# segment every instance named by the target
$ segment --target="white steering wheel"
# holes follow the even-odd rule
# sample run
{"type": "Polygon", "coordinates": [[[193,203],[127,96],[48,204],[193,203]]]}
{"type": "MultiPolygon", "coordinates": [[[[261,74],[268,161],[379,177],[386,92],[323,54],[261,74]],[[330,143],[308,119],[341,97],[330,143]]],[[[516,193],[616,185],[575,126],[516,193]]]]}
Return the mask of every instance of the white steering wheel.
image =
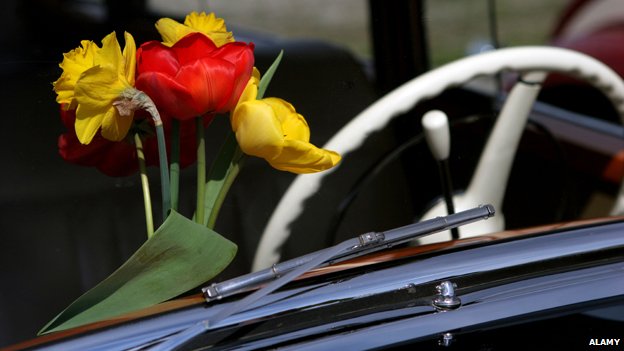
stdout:
{"type": "MultiPolygon", "coordinates": [[[[539,90],[539,85],[549,72],[558,72],[585,80],[601,91],[609,98],[624,121],[624,82],[611,68],[591,57],[571,50],[551,47],[517,47],[496,50],[464,58],[430,71],[403,84],[371,105],[353,119],[332,137],[323,147],[344,154],[356,149],[365,141],[369,134],[381,129],[393,118],[408,111],[421,101],[434,97],[449,88],[463,84],[478,76],[493,75],[503,71],[521,72],[526,83],[516,85],[510,94],[489,138],[469,187],[463,197],[458,199],[457,210],[490,202],[498,211],[497,216],[487,221],[479,221],[489,224],[487,229],[472,228],[461,233],[464,238],[468,231],[473,235],[504,229],[504,220],[500,210],[510,168],[524,124],[539,90]]],[[[330,171],[296,177],[274,211],[262,235],[252,269],[257,270],[268,267],[280,260],[279,249],[290,235],[289,224],[303,213],[303,202],[318,190],[324,177],[340,168],[336,167],[330,171]]],[[[624,210],[624,185],[622,185],[612,215],[624,210]]],[[[429,216],[443,214],[430,212],[429,216]]],[[[442,240],[438,237],[432,240],[442,240]]]]}

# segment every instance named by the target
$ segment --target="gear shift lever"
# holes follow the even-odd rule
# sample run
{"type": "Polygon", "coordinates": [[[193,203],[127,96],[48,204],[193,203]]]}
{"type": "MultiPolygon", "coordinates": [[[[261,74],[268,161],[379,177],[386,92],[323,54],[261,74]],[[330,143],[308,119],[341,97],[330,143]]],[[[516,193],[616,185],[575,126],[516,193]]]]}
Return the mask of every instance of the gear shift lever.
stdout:
{"type": "MultiPolygon", "coordinates": [[[[426,113],[421,120],[428,146],[437,162],[441,181],[443,195],[447,210],[448,215],[455,213],[455,209],[452,196],[453,188],[448,159],[450,154],[450,135],[448,119],[447,115],[443,112],[438,110],[433,110],[426,113]]],[[[451,233],[453,239],[459,239],[459,233],[457,228],[452,228],[451,233]]]]}

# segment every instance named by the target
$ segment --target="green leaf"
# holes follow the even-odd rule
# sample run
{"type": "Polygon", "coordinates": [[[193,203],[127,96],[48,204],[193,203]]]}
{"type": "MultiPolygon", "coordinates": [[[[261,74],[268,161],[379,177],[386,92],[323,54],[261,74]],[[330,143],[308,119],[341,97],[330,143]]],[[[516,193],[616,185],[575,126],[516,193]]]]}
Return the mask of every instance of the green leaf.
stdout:
{"type": "Polygon", "coordinates": [[[76,300],[43,328],[39,334],[63,330],[98,321],[143,308],[171,299],[206,282],[222,271],[233,259],[237,250],[237,246],[217,233],[188,219],[172,210],[167,219],[151,238],[144,243],[123,265],[108,277],[76,300]]]}
{"type": "Polygon", "coordinates": [[[258,90],[257,99],[262,99],[270,82],[280,63],[283,56],[283,50],[281,50],[277,57],[262,77],[259,83],[258,90]]]}

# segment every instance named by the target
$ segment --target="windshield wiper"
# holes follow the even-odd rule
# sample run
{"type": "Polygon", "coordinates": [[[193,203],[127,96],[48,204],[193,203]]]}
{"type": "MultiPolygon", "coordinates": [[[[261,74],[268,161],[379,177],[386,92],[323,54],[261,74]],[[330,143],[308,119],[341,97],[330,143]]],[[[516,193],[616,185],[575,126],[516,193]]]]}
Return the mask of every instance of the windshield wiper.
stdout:
{"type": "Polygon", "coordinates": [[[255,288],[269,282],[264,287],[229,305],[220,311],[211,318],[200,322],[171,336],[162,343],[155,346],[152,350],[171,350],[185,343],[194,337],[213,327],[230,316],[245,310],[255,302],[310,270],[325,264],[333,263],[359,256],[396,245],[431,234],[492,217],[496,213],[492,205],[482,205],[475,208],[453,214],[432,219],[382,232],[370,232],[342,242],[334,246],[274,265],[270,268],[206,287],[202,290],[208,302],[255,288]]]}
{"type": "MultiPolygon", "coordinates": [[[[335,246],[344,246],[345,250],[340,250],[319,264],[332,264],[404,243],[422,237],[494,216],[495,211],[492,205],[483,205],[475,208],[450,215],[435,218],[397,228],[383,232],[369,232],[343,242],[335,246]]],[[[205,298],[209,302],[256,288],[289,272],[318,257],[326,251],[336,251],[331,247],[276,264],[269,268],[248,274],[202,288],[205,298]]]]}

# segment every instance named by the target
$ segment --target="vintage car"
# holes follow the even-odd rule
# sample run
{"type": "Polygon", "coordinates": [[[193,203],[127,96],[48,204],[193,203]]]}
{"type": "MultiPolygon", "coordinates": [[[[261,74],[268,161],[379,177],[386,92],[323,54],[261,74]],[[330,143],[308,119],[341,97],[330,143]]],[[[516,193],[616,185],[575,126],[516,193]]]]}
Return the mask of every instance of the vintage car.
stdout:
{"type": "MultiPolygon", "coordinates": [[[[508,125],[510,116],[522,125],[529,116],[544,121],[544,125],[555,125],[563,148],[580,150],[613,166],[622,147],[622,127],[599,128],[605,124],[583,117],[543,105],[532,108],[544,71],[556,71],[586,79],[607,95],[618,110],[624,102],[624,83],[611,69],[585,55],[564,49],[531,47],[504,49],[463,59],[416,78],[371,105],[339,132],[351,135],[332,146],[345,154],[376,127],[427,97],[482,74],[495,74],[502,69],[520,71],[525,78],[513,87],[492,130],[479,164],[495,165],[487,171],[475,171],[476,178],[488,178],[484,193],[467,191],[454,197],[459,211],[388,230],[366,232],[329,247],[277,263],[272,256],[262,258],[262,244],[257,256],[267,268],[203,287],[202,293],[174,299],[148,309],[64,331],[49,334],[6,348],[10,350],[26,349],[95,350],[293,349],[352,349],[453,348],[465,350],[500,350],[538,348],[584,349],[591,345],[619,346],[624,328],[624,223],[620,216],[581,220],[506,231],[499,227],[501,214],[492,204],[466,205],[470,201],[491,199],[499,206],[506,189],[496,184],[516,151],[496,144],[497,135],[514,147],[519,138],[516,124],[508,125]],[[601,141],[614,139],[613,148],[587,143],[589,135],[601,141]],[[507,157],[487,159],[490,145],[507,157]],[[447,231],[459,227],[460,238],[452,240],[447,231]]],[[[283,207],[296,213],[321,180],[322,176],[297,179],[283,198],[283,207]]],[[[281,213],[279,204],[266,232],[271,235],[282,233],[290,221],[289,212],[281,213]]],[[[279,247],[285,236],[273,236],[267,241],[279,247]]],[[[613,210],[617,215],[622,194],[617,194],[613,210]]],[[[524,211],[523,216],[539,216],[537,205],[535,211],[524,211]]]]}
{"type": "MultiPolygon", "coordinates": [[[[1,350],[232,350],[261,349],[316,350],[415,349],[506,350],[546,349],[585,350],[594,346],[622,347],[624,336],[624,193],[621,182],[624,171],[624,129],[621,124],[624,108],[624,84],[616,70],[572,48],[530,47],[503,49],[468,57],[420,75],[377,99],[363,83],[365,77],[361,70],[349,71],[351,57],[319,43],[257,42],[258,61],[272,59],[276,46],[283,45],[297,54],[314,52],[313,58],[345,80],[332,94],[345,105],[324,106],[325,110],[343,108],[343,120],[318,120],[339,133],[322,137],[328,147],[345,154],[344,167],[333,173],[267,182],[261,175],[245,182],[266,185],[258,198],[277,196],[274,209],[255,198],[235,197],[247,189],[234,189],[233,198],[245,199],[241,212],[264,204],[272,213],[252,212],[247,221],[232,226],[262,237],[257,252],[242,245],[243,261],[253,253],[253,273],[242,272],[251,259],[239,264],[227,277],[152,307],[75,328],[34,337],[33,325],[51,317],[71,296],[78,295],[118,263],[109,256],[126,254],[143,237],[123,237],[116,231],[118,225],[89,218],[93,237],[84,238],[75,233],[55,238],[54,250],[25,252],[40,223],[20,221],[24,235],[4,256],[7,262],[26,255],[23,272],[2,298],[1,336],[29,326],[28,335],[1,350]],[[446,112],[453,137],[450,167],[455,187],[446,198],[439,196],[444,185],[432,156],[421,118],[432,110],[446,112]],[[560,91],[561,81],[545,72],[575,77],[587,83],[574,94],[560,91]],[[572,100],[594,97],[587,112],[563,108],[572,100]],[[482,77],[495,77],[501,91],[484,88],[482,77]],[[119,241],[124,250],[108,250],[107,240],[119,241]],[[542,93],[560,106],[534,101],[542,93]],[[448,197],[453,199],[456,214],[446,215],[448,197]],[[399,140],[394,146],[384,142],[390,134],[399,140]],[[41,274],[41,267],[56,262],[48,273],[41,274]],[[395,225],[407,218],[414,224],[395,225]],[[74,276],[82,276],[81,286],[75,282],[74,276]]],[[[122,180],[115,183],[119,193],[110,194],[110,184],[75,185],[81,200],[63,201],[51,209],[47,202],[23,196],[22,186],[7,190],[3,214],[20,220],[24,208],[40,205],[41,219],[62,227],[77,228],[85,202],[92,206],[92,196],[130,197],[122,180]]],[[[18,276],[5,269],[2,281],[18,276]]],[[[306,71],[301,79],[322,73],[306,71]]],[[[59,179],[67,188],[69,176],[59,179]]]]}
{"type": "Polygon", "coordinates": [[[472,238],[427,245],[379,250],[418,235],[495,215],[490,205],[477,208],[383,233],[369,233],[326,250],[282,263],[269,269],[206,287],[204,293],[173,300],[146,310],[59,333],[49,334],[5,349],[77,350],[262,349],[314,350],[342,348],[355,350],[408,348],[477,350],[542,349],[587,349],[588,345],[619,345],[624,323],[624,235],[624,222],[619,218],[599,219],[503,232],[472,238]],[[359,251],[376,251],[357,258],[359,251]]]}

